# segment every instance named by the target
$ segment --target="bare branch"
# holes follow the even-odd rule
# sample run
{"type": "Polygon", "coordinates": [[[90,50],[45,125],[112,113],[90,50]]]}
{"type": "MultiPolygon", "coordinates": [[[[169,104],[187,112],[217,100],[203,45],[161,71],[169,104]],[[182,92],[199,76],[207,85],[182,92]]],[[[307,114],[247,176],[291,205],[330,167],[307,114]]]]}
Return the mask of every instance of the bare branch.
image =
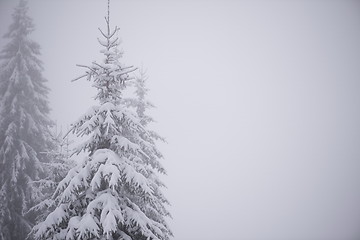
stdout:
{"type": "Polygon", "coordinates": [[[132,72],[136,71],[138,68],[135,68],[130,70],[119,74],[119,76],[125,75],[132,72]]]}
{"type": "Polygon", "coordinates": [[[82,78],[87,76],[89,74],[85,74],[72,80],[70,81],[73,82],[74,82],[82,78]]]}
{"type": "Polygon", "coordinates": [[[111,38],[115,35],[114,34],[120,29],[116,26],[112,33],[109,35],[109,38],[111,38]]]}
{"type": "Polygon", "coordinates": [[[102,66],[95,62],[91,62],[94,64],[105,70],[109,70],[108,69],[102,66]]]}
{"type": "Polygon", "coordinates": [[[76,66],[85,68],[92,69],[88,66],[79,64],[76,64],[76,66]]]}
{"type": "Polygon", "coordinates": [[[118,45],[117,41],[119,40],[118,36],[116,39],[111,42],[110,42],[109,46],[110,44],[110,48],[113,47],[117,46],[118,45]]]}
{"type": "Polygon", "coordinates": [[[77,64],[76,66],[86,68],[88,69],[97,75],[99,74],[92,68],[88,66],[82,65],[77,64]]]}
{"type": "Polygon", "coordinates": [[[108,39],[108,36],[99,28],[98,28],[102,35],[107,39],[108,39]]]}
{"type": "Polygon", "coordinates": [[[70,129],[64,136],[63,139],[67,139],[66,138],[70,133],[71,132],[75,129],[75,126],[71,126],[73,127],[71,128],[70,129]]]}

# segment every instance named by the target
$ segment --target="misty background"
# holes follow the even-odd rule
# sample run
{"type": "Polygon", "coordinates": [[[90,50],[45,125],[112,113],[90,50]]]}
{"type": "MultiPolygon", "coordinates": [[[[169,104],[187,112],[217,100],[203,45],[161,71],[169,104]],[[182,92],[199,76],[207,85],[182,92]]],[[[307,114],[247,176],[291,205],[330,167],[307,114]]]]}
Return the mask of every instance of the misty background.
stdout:
{"type": "MultiPolygon", "coordinates": [[[[123,41],[124,61],[127,65],[144,66],[148,75],[149,100],[157,106],[150,114],[158,122],[152,127],[166,138],[168,143],[159,145],[165,156],[163,163],[168,173],[164,180],[168,188],[164,192],[172,204],[169,209],[173,216],[169,223],[177,240],[251,239],[256,240],[305,240],[355,240],[360,238],[360,22],[360,1],[279,1],[210,1],[112,0],[110,12],[111,26],[120,26],[120,37],[123,41]]],[[[51,116],[63,130],[81,116],[94,102],[95,91],[86,80],[70,81],[84,73],[76,64],[88,64],[99,58],[98,27],[105,26],[106,1],[98,0],[29,0],[30,14],[36,25],[36,31],[30,36],[41,45],[45,77],[49,80],[51,116]]],[[[18,1],[0,0],[0,35],[3,36],[11,22],[11,14],[18,1]]],[[[2,37],[0,44],[1,49],[7,41],[2,37]]]]}

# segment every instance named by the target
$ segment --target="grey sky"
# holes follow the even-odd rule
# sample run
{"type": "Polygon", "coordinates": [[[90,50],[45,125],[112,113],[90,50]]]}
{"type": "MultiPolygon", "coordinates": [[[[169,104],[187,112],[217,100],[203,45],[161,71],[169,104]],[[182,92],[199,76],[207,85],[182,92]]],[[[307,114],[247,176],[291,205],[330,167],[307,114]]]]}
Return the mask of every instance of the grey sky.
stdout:
{"type": "MultiPolygon", "coordinates": [[[[111,23],[119,26],[126,64],[143,65],[148,71],[149,98],[158,107],[151,113],[158,123],[153,127],[167,138],[168,144],[160,144],[165,157],[164,162],[169,174],[164,179],[168,187],[166,194],[172,204],[171,210],[174,219],[169,221],[177,240],[217,240],[221,239],[292,240],[354,240],[360,238],[360,7],[359,1],[140,1],[114,1],[111,10],[111,23]]],[[[31,36],[41,44],[46,77],[52,90],[50,97],[53,118],[61,125],[65,126],[78,118],[92,103],[94,91],[84,79],[71,84],[70,80],[83,73],[75,64],[87,64],[101,56],[96,38],[99,36],[97,28],[103,26],[107,1],[93,0],[30,0],[30,12],[36,24],[36,32],[31,36]]],[[[0,0],[0,34],[3,35],[10,22],[10,14],[16,1],[0,0]]]]}

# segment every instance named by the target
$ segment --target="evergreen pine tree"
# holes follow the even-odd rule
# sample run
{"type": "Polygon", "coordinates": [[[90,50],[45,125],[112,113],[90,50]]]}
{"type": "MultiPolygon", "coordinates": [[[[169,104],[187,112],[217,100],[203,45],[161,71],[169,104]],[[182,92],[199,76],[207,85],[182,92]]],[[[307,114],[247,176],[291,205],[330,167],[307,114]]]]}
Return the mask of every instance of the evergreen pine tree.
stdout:
{"type": "Polygon", "coordinates": [[[31,228],[31,223],[23,216],[27,209],[32,206],[35,200],[28,182],[39,179],[43,173],[41,162],[47,161],[45,156],[40,153],[51,149],[52,143],[49,133],[49,128],[52,124],[48,116],[50,110],[48,104],[47,96],[49,89],[45,86],[46,81],[42,75],[43,66],[39,59],[40,51],[39,45],[30,39],[29,34],[35,29],[31,18],[27,15],[28,10],[26,1],[21,0],[13,14],[13,21],[4,37],[11,39],[0,53],[1,62],[0,71],[0,187],[0,239],[25,239],[31,228]]]}
{"type": "MultiPolygon", "coordinates": [[[[155,141],[158,140],[165,142],[165,139],[158,135],[155,131],[149,130],[149,124],[154,122],[154,119],[147,114],[147,110],[155,107],[151,102],[147,100],[147,95],[149,90],[146,86],[146,82],[148,78],[144,69],[141,68],[138,75],[135,77],[135,81],[132,81],[131,84],[135,89],[133,98],[128,98],[124,99],[124,102],[128,108],[134,108],[140,123],[144,129],[147,129],[147,134],[140,134],[139,137],[145,142],[150,145],[155,146],[155,141]]],[[[141,149],[147,156],[142,158],[146,166],[151,164],[152,168],[147,168],[148,175],[147,177],[152,179],[156,183],[154,186],[154,190],[158,195],[162,196],[160,187],[166,187],[160,180],[157,176],[153,169],[158,169],[156,170],[163,174],[167,174],[164,168],[159,161],[159,159],[163,158],[162,153],[153,147],[150,152],[145,144],[141,144],[141,149]]],[[[154,220],[166,224],[165,220],[163,216],[149,211],[148,216],[154,220]]],[[[168,212],[167,216],[171,217],[168,212]]],[[[166,201],[167,205],[170,203],[166,201]]]]}
{"type": "Polygon", "coordinates": [[[110,28],[109,11],[106,20],[106,31],[99,30],[104,39],[99,39],[105,59],[102,63],[94,62],[89,66],[81,66],[87,69],[85,76],[98,90],[96,95],[99,105],[94,106],[73,125],[73,133],[88,139],[78,147],[78,152],[85,151],[88,155],[81,164],[71,169],[66,177],[61,181],[52,198],[57,204],[56,209],[42,222],[35,226],[33,230],[35,239],[117,239],[132,240],[153,239],[168,240],[172,234],[165,221],[165,217],[170,215],[164,206],[168,203],[160,191],[161,181],[156,177],[156,172],[164,172],[157,159],[159,153],[154,142],[144,140],[152,138],[151,134],[144,126],[138,116],[126,107],[122,98],[122,92],[126,82],[132,78],[130,74],[136,69],[123,65],[120,61],[122,54],[118,49],[119,41],[115,34],[120,30],[116,26],[113,32],[110,28]]]}
{"type": "Polygon", "coordinates": [[[52,133],[52,139],[55,144],[54,149],[47,152],[43,152],[42,154],[46,154],[50,162],[42,162],[43,169],[45,174],[44,178],[29,182],[32,189],[32,194],[34,199],[37,199],[35,206],[31,207],[26,214],[28,216],[34,216],[35,218],[34,222],[43,221],[46,217],[55,207],[55,203],[51,197],[59,183],[67,174],[71,168],[76,164],[70,159],[71,151],[69,145],[73,142],[69,140],[68,133],[64,136],[61,130],[60,133],[56,131],[52,133]]]}
{"type": "MultiPolygon", "coordinates": [[[[146,86],[146,82],[148,79],[148,75],[147,77],[146,72],[142,67],[139,71],[139,75],[137,75],[131,85],[135,88],[134,95],[136,96],[132,98],[128,98],[124,99],[124,103],[129,107],[135,108],[136,113],[140,120],[140,122],[143,126],[147,128],[150,123],[154,122],[154,119],[147,114],[146,112],[147,110],[156,107],[151,102],[147,100],[147,95],[149,90],[146,86]]],[[[165,141],[162,137],[155,132],[149,130],[150,134],[152,135],[152,139],[158,140],[165,141]]],[[[158,158],[162,158],[161,154],[158,158]]]]}

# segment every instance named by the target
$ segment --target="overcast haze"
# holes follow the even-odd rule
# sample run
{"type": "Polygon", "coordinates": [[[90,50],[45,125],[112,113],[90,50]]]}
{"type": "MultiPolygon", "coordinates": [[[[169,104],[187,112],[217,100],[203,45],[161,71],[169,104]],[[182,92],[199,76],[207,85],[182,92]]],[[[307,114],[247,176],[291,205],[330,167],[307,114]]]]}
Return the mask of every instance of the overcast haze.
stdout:
{"type": "MultiPolygon", "coordinates": [[[[174,219],[169,221],[177,240],[297,240],[355,240],[360,239],[360,1],[138,1],[124,1],[112,0],[110,24],[119,25],[125,64],[146,67],[148,75],[149,99],[158,107],[150,113],[158,122],[152,127],[167,139],[168,144],[159,144],[165,156],[163,163],[169,173],[163,178],[168,188],[165,192],[172,205],[170,209],[174,219]]],[[[95,92],[86,80],[69,82],[84,72],[75,64],[88,64],[99,58],[98,28],[105,25],[106,0],[29,0],[30,13],[37,27],[31,37],[41,45],[46,78],[51,89],[50,100],[53,119],[65,128],[83,114],[93,103],[95,92]]],[[[18,1],[0,0],[0,33],[2,37],[11,22],[11,14],[18,1]]],[[[8,40],[1,38],[0,47],[8,40]]]]}

